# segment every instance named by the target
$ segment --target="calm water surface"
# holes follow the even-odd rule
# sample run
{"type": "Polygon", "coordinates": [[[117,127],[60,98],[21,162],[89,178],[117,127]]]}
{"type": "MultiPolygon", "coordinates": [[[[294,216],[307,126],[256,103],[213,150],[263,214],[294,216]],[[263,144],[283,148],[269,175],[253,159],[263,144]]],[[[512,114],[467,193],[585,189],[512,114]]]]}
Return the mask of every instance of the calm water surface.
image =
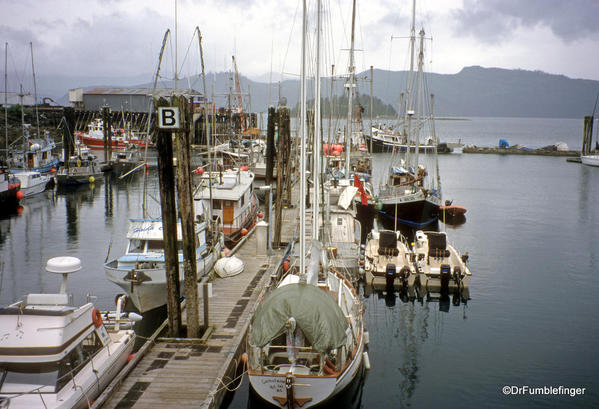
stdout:
{"type": "MultiPolygon", "coordinates": [[[[595,345],[599,335],[598,301],[599,287],[599,169],[566,162],[564,158],[479,155],[466,154],[439,156],[444,199],[450,199],[468,209],[466,224],[458,226],[439,225],[448,232],[449,240],[459,251],[469,251],[472,277],[469,303],[457,305],[443,302],[404,303],[395,295],[363,292],[366,324],[370,334],[370,357],[372,368],[365,378],[337,407],[385,408],[424,407],[599,407],[599,354],[595,345]],[[537,387],[547,386],[587,388],[583,396],[503,395],[502,388],[507,385],[537,387]]],[[[76,302],[84,302],[86,293],[94,293],[101,308],[111,308],[119,288],[105,279],[102,266],[110,245],[112,256],[124,250],[127,218],[141,216],[141,181],[139,177],[127,183],[105,183],[75,191],[59,192],[25,203],[22,214],[0,221],[0,302],[4,305],[32,292],[58,290],[60,278],[44,272],[42,266],[48,258],[65,254],[82,258],[84,269],[68,280],[76,302]]],[[[580,146],[583,120],[543,119],[475,118],[465,121],[438,121],[437,127],[442,140],[492,146],[502,137],[511,143],[537,147],[564,140],[573,150],[580,146]]],[[[231,408],[260,407],[259,402],[249,399],[247,378],[227,404],[231,408]]],[[[382,177],[388,156],[382,155],[376,157],[375,179],[382,177]]],[[[156,202],[150,198],[153,215],[159,216],[156,202]]],[[[150,186],[158,185],[156,176],[150,172],[150,186]]],[[[151,196],[159,199],[155,187],[151,196]]]]}

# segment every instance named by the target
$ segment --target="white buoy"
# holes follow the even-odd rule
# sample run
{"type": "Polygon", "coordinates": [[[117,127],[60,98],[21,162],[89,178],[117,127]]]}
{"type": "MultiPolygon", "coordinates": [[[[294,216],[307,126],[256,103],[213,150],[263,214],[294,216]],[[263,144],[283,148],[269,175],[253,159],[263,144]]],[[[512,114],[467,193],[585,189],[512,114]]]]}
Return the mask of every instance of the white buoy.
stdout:
{"type": "Polygon", "coordinates": [[[370,370],[371,368],[371,367],[368,354],[365,350],[365,352],[363,352],[363,357],[364,365],[366,370],[370,370]]]}

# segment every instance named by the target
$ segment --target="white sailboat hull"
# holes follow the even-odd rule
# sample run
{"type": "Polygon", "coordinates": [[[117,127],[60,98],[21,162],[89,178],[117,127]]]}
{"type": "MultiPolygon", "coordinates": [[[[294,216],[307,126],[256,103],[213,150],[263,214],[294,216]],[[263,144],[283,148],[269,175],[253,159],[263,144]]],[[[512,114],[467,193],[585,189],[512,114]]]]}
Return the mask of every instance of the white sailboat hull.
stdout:
{"type": "MultiPolygon", "coordinates": [[[[364,350],[364,343],[360,343],[354,358],[349,366],[337,377],[333,375],[323,376],[312,376],[308,375],[294,374],[293,390],[296,401],[294,407],[308,408],[322,403],[333,397],[346,388],[355,378],[360,373],[359,369],[361,364],[364,350]],[[298,403],[305,401],[301,407],[298,403]]],[[[286,386],[286,377],[290,367],[282,364],[278,374],[262,374],[249,372],[249,377],[250,383],[255,392],[263,399],[277,407],[288,408],[287,402],[282,403],[282,399],[286,399],[287,395],[286,386]]]]}
{"type": "Polygon", "coordinates": [[[586,165],[593,166],[599,166],[599,155],[582,155],[581,158],[581,162],[586,165]]]}

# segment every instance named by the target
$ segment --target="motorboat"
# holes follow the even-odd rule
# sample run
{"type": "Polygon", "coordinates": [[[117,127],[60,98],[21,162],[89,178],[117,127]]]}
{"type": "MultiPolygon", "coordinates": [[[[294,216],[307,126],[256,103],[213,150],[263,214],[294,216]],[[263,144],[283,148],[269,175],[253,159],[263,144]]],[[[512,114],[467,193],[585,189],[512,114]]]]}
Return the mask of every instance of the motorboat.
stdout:
{"type": "Polygon", "coordinates": [[[416,277],[417,276],[411,262],[411,252],[405,239],[398,231],[383,230],[381,231],[371,231],[368,238],[364,251],[364,271],[366,283],[375,286],[384,286],[387,288],[405,290],[413,289],[416,277]]]}
{"type": "Polygon", "coordinates": [[[109,166],[112,173],[118,176],[122,176],[142,166],[145,162],[137,145],[132,144],[123,149],[112,151],[110,163],[106,165],[109,166]]]}
{"type": "Polygon", "coordinates": [[[20,190],[22,191],[25,198],[30,197],[43,192],[47,189],[54,187],[55,183],[54,177],[48,174],[35,171],[24,171],[13,174],[20,182],[20,190]]]}
{"type": "Polygon", "coordinates": [[[468,254],[460,255],[454,247],[447,243],[447,236],[446,232],[438,232],[417,230],[415,234],[415,240],[412,249],[414,256],[414,267],[418,275],[417,284],[419,287],[420,294],[431,293],[436,293],[459,292],[463,290],[468,290],[471,274],[470,270],[466,263],[468,259],[468,254]]]}
{"type": "MultiPolygon", "coordinates": [[[[104,266],[105,272],[109,280],[120,286],[128,295],[134,306],[142,313],[156,308],[165,305],[167,301],[167,290],[163,228],[162,219],[130,219],[127,235],[128,244],[124,254],[108,262],[104,266]]],[[[208,222],[198,220],[195,224],[196,246],[195,252],[197,273],[199,278],[211,271],[223,248],[222,234],[208,228],[208,222]]],[[[177,228],[179,273],[179,279],[182,286],[184,279],[181,222],[177,221],[177,228]]]]}
{"type": "Polygon", "coordinates": [[[59,169],[56,175],[56,181],[58,185],[76,185],[96,183],[102,182],[103,178],[103,173],[96,157],[91,154],[82,154],[71,156],[67,164],[59,169]]]}
{"type": "MultiPolygon", "coordinates": [[[[290,270],[277,287],[265,296],[255,311],[250,324],[247,352],[248,372],[251,387],[263,399],[276,407],[289,408],[295,407],[308,408],[327,401],[345,389],[358,374],[363,361],[368,359],[365,350],[365,335],[363,323],[363,306],[355,289],[345,276],[334,269],[325,268],[319,274],[315,269],[311,277],[305,277],[297,271],[290,270]]],[[[311,265],[316,269],[324,251],[319,243],[313,242],[311,265]]]]}
{"type": "Polygon", "coordinates": [[[234,247],[249,230],[255,225],[259,208],[257,198],[253,191],[254,173],[248,170],[247,166],[219,171],[205,172],[200,173],[201,179],[194,192],[195,214],[205,215],[208,220],[210,211],[213,219],[219,219],[222,224],[222,229],[225,239],[225,245],[230,248],[234,247]]]}
{"type": "Polygon", "coordinates": [[[122,314],[118,310],[113,314],[102,313],[90,302],[79,307],[71,306],[71,296],[65,292],[67,275],[81,269],[81,261],[73,257],[57,257],[47,261],[46,270],[64,276],[59,294],[29,294],[23,300],[0,309],[0,326],[3,335],[0,339],[0,366],[2,373],[0,384],[0,407],[14,409],[50,408],[55,409],[88,408],[96,397],[100,394],[127,362],[134,346],[135,336],[130,320],[121,320],[122,314]],[[104,321],[111,316],[111,325],[104,321]]]}

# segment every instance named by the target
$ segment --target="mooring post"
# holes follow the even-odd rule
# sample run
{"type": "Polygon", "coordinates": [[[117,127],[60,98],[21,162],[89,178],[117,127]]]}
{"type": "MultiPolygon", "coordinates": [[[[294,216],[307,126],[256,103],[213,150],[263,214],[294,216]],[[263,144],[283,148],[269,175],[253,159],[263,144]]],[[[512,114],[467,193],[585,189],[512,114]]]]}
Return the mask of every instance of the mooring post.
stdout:
{"type": "Polygon", "coordinates": [[[111,125],[111,121],[110,106],[103,106],[102,109],[103,131],[104,135],[104,153],[105,159],[104,159],[106,163],[111,163],[112,139],[111,125]]]}
{"type": "Polygon", "coordinates": [[[178,201],[181,219],[183,244],[184,274],[183,293],[186,299],[187,321],[187,338],[197,338],[199,334],[199,321],[198,286],[196,263],[196,245],[195,226],[192,191],[191,148],[190,138],[191,134],[191,122],[192,114],[191,105],[185,96],[173,96],[173,106],[179,106],[181,128],[177,133],[176,141],[177,161],[177,175],[178,201]]]}
{"type": "Polygon", "coordinates": [[[74,149],[74,140],[75,136],[74,129],[75,124],[74,115],[74,108],[70,107],[65,107],[63,113],[65,124],[63,135],[63,149],[64,161],[65,167],[69,168],[69,158],[73,155],[74,149]]]}
{"type": "Polygon", "coordinates": [[[288,139],[286,136],[289,130],[288,124],[289,116],[289,112],[287,108],[279,107],[277,115],[278,121],[279,137],[278,141],[277,156],[276,202],[275,207],[275,223],[274,242],[277,247],[281,244],[282,212],[283,200],[283,186],[289,176],[286,172],[286,167],[285,165],[289,158],[286,156],[288,147],[285,146],[288,139]]]}
{"type": "Polygon", "coordinates": [[[271,185],[273,177],[273,173],[274,161],[276,157],[275,144],[275,133],[276,113],[275,108],[271,106],[268,110],[267,134],[266,157],[266,164],[265,185],[271,185]]]}
{"type": "Polygon", "coordinates": [[[581,154],[586,155],[590,154],[593,149],[592,146],[592,142],[593,120],[593,116],[585,116],[584,119],[583,137],[581,154]]]}
{"type": "MultiPolygon", "coordinates": [[[[170,130],[157,129],[156,147],[158,154],[158,167],[163,230],[163,235],[165,254],[165,264],[167,288],[167,305],[169,337],[180,337],[181,316],[180,307],[179,273],[177,239],[177,222],[176,218],[175,185],[174,179],[172,137],[170,130]]],[[[155,107],[168,107],[172,104],[163,97],[158,100],[154,100],[155,107]]]]}

